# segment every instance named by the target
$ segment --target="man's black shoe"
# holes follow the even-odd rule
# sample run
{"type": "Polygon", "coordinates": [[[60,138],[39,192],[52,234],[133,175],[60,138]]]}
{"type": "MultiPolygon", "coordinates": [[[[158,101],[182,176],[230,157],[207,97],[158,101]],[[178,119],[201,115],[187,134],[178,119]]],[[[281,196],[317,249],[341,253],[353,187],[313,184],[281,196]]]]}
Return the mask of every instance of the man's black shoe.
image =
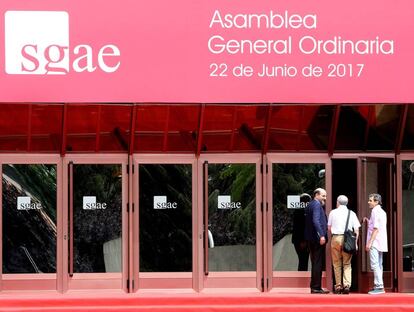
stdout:
{"type": "Polygon", "coordinates": [[[311,294],[329,294],[329,291],[328,290],[318,289],[311,289],[311,294]]]}

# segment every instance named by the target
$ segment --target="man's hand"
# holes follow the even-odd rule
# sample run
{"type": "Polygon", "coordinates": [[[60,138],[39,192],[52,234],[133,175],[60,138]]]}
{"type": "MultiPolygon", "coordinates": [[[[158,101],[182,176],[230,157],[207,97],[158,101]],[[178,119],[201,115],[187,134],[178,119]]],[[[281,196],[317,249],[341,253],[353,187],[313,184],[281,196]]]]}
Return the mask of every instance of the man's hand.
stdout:
{"type": "Polygon", "coordinates": [[[326,242],[326,240],[324,236],[323,236],[321,237],[320,238],[320,245],[324,245],[326,242]]]}

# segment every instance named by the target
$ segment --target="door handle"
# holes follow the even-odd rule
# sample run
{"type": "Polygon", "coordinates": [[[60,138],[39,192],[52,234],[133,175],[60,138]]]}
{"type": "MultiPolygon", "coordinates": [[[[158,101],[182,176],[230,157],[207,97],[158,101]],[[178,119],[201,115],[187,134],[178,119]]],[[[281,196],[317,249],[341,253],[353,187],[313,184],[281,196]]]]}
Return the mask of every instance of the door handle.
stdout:
{"type": "Polygon", "coordinates": [[[209,245],[209,241],[208,218],[208,161],[203,162],[203,197],[204,223],[204,274],[207,276],[209,273],[208,252],[209,245]]]}
{"type": "Polygon", "coordinates": [[[71,160],[69,163],[69,196],[68,200],[69,202],[69,214],[68,218],[69,224],[69,277],[73,277],[74,268],[73,261],[73,163],[71,160]]]}
{"type": "Polygon", "coordinates": [[[209,229],[208,231],[208,248],[214,248],[214,239],[213,235],[209,229]]]}

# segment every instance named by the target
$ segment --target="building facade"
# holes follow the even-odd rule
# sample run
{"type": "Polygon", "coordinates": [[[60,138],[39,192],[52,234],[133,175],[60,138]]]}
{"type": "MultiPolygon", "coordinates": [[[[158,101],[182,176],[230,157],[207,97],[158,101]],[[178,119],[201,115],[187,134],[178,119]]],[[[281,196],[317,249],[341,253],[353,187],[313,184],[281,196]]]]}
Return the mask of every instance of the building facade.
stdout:
{"type": "MultiPolygon", "coordinates": [[[[190,289],[249,288],[265,292],[285,288],[308,288],[310,273],[309,259],[301,237],[303,230],[302,216],[306,196],[319,186],[328,190],[327,214],[334,208],[337,195],[346,194],[360,221],[369,214],[367,195],[376,192],[382,194],[388,219],[389,250],[384,261],[384,282],[388,291],[407,292],[414,291],[412,209],[414,202],[414,98],[412,90],[414,63],[411,57],[414,7],[409,0],[349,2],[345,5],[330,1],[260,1],[252,3],[241,1],[120,1],[52,1],[20,2],[6,0],[1,3],[0,42],[4,43],[0,56],[4,69],[0,74],[1,246],[0,290],[25,290],[120,289],[130,293],[146,289],[190,289]]],[[[353,291],[365,292],[373,282],[365,249],[366,227],[361,228],[360,251],[353,259],[353,291]]],[[[326,288],[332,285],[331,259],[327,252],[323,281],[326,288]]]]}

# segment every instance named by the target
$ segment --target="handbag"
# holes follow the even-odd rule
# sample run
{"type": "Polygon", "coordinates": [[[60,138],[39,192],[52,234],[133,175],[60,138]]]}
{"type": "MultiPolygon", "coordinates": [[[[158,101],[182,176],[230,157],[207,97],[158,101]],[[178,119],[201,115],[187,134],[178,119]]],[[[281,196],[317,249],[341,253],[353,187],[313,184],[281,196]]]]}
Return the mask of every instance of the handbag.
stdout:
{"type": "Polygon", "coordinates": [[[348,227],[349,220],[351,211],[348,208],[348,215],[345,228],[344,237],[343,249],[346,253],[353,254],[357,252],[356,241],[356,235],[353,230],[349,230],[348,227]]]}

